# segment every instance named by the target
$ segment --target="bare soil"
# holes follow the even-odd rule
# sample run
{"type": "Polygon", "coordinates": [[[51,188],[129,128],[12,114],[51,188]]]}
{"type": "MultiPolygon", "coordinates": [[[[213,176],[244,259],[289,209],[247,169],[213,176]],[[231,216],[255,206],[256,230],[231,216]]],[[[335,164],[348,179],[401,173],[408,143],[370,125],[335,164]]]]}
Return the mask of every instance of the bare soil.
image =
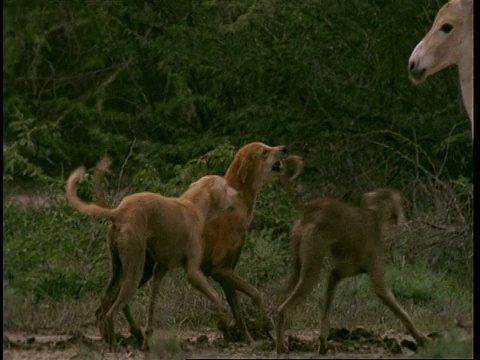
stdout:
{"type": "MultiPolygon", "coordinates": [[[[318,333],[314,331],[292,332],[288,334],[289,354],[276,355],[274,341],[270,339],[260,340],[249,346],[243,343],[226,343],[220,333],[212,329],[206,329],[202,331],[183,331],[175,333],[170,331],[156,331],[152,337],[151,348],[149,352],[142,352],[133,338],[119,335],[118,340],[119,347],[115,353],[109,353],[100,336],[93,334],[79,333],[65,334],[33,334],[4,332],[3,355],[4,359],[127,359],[175,359],[266,358],[297,359],[326,358],[411,358],[415,355],[416,345],[411,336],[391,331],[380,335],[360,327],[352,331],[344,328],[332,329],[329,338],[329,349],[327,354],[320,356],[317,351],[317,343],[318,333]]],[[[435,338],[435,333],[429,335],[435,338]]]]}

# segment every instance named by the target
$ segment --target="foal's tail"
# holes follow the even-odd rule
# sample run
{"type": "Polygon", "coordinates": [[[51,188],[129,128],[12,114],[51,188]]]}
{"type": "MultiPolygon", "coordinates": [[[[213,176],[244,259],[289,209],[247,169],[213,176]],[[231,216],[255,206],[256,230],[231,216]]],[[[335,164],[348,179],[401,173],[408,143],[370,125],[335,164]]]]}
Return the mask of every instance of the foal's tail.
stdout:
{"type": "Polygon", "coordinates": [[[301,157],[296,155],[290,155],[283,159],[281,163],[281,173],[280,178],[281,184],[285,191],[289,199],[292,203],[297,211],[302,212],[303,208],[303,204],[299,201],[294,191],[291,186],[291,182],[297,178],[300,174],[304,167],[304,163],[301,157]],[[296,164],[295,173],[288,179],[286,165],[288,162],[292,162],[296,164]]]}

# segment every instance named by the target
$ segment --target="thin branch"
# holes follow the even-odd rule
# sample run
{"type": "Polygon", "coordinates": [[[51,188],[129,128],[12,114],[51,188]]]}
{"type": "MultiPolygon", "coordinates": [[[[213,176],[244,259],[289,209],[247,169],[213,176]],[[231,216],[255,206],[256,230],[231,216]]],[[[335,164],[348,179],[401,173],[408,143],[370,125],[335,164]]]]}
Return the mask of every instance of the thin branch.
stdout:
{"type": "Polygon", "coordinates": [[[120,186],[123,175],[124,170],[127,163],[129,159],[133,153],[133,149],[136,143],[136,136],[134,136],[134,138],[130,147],[129,153],[127,155],[121,167],[117,187],[117,192],[121,191],[120,190],[120,186]]]}
{"type": "Polygon", "coordinates": [[[439,229],[445,231],[452,231],[452,229],[447,227],[435,224],[422,220],[412,220],[409,222],[414,223],[421,223],[429,226],[433,228],[439,229]]]}

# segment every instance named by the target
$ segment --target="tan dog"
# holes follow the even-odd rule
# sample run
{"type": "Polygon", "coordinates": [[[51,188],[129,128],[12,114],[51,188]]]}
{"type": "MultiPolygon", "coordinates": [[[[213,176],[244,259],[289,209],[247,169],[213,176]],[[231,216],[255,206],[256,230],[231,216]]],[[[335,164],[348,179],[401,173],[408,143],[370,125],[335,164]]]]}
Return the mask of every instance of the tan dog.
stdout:
{"type": "MultiPolygon", "coordinates": [[[[203,234],[205,243],[202,265],[201,267],[206,276],[210,276],[222,286],[238,327],[247,343],[254,341],[247,328],[243,313],[237,297],[237,291],[242,292],[251,298],[262,311],[265,319],[272,325],[269,319],[259,291],[240,277],[233,271],[238,261],[247,237],[247,231],[252,219],[256,196],[266,181],[275,175],[279,174],[280,161],[284,158],[286,150],[284,145],[272,147],[259,142],[254,142],[245,145],[237,152],[225,175],[228,185],[239,191],[239,200],[233,205],[233,210],[210,222],[205,225],[203,234]]],[[[141,342],[141,332],[132,317],[128,306],[125,306],[123,312],[130,326],[130,332],[141,342]]],[[[149,280],[152,275],[154,263],[147,252],[144,271],[140,286],[149,280]]],[[[104,172],[101,168],[96,174],[95,184],[100,184],[104,172]]],[[[104,204],[103,191],[97,187],[95,193],[100,202],[104,204]]],[[[96,311],[97,317],[100,312],[100,306],[96,311]]]]}
{"type": "Polygon", "coordinates": [[[76,192],[76,184],[84,175],[86,169],[82,167],[75,170],[70,176],[67,182],[66,192],[68,200],[82,213],[109,218],[111,222],[107,236],[107,242],[111,264],[111,278],[101,298],[101,308],[97,315],[99,319],[101,332],[111,349],[115,343],[113,318],[115,314],[126,306],[131,300],[141,281],[147,252],[154,262],[152,290],[148,318],[143,341],[143,349],[147,348],[148,336],[152,331],[153,311],[160,281],[170,268],[185,266],[189,282],[213,302],[220,314],[223,307],[218,293],[213,289],[200,269],[203,252],[203,244],[201,233],[205,222],[215,218],[238,201],[238,191],[228,186],[226,180],[220,176],[205,176],[195,182],[178,198],[165,197],[154,193],[144,192],[126,196],[116,208],[110,209],[86,203],[79,199],[76,192]]]}
{"type": "MultiPolygon", "coordinates": [[[[332,256],[334,267],[330,272],[322,316],[322,324],[320,334],[320,353],[327,352],[326,344],[329,328],[329,320],[328,315],[335,288],[341,279],[365,273],[370,277],[375,293],[382,301],[402,322],[420,345],[428,339],[418,331],[408,314],[402,309],[384,282],[384,255],[382,249],[382,235],[403,218],[402,197],[398,191],[390,189],[377,189],[363,195],[363,203],[361,207],[356,207],[332,198],[323,198],[300,204],[295,198],[291,198],[300,214],[300,219],[294,222],[290,235],[290,239],[294,261],[294,272],[291,278],[286,292],[288,296],[277,309],[277,353],[288,352],[284,337],[285,313],[305,299],[319,280],[319,275],[324,257],[328,253],[332,256]]],[[[286,178],[285,169],[282,178],[282,183],[290,197],[294,196],[286,178]]],[[[304,166],[297,157],[293,159],[300,166],[304,166]]]]}

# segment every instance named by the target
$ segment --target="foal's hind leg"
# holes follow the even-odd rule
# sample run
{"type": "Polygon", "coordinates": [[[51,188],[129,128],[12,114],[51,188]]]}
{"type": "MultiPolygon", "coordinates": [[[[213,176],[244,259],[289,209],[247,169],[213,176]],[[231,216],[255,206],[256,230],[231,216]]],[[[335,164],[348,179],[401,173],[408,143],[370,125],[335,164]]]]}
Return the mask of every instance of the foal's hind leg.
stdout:
{"type": "Polygon", "coordinates": [[[329,275],[324,307],[323,307],[321,323],[321,329],[319,337],[320,343],[319,353],[325,354],[327,350],[326,344],[330,326],[329,317],[329,313],[331,305],[333,299],[334,291],[337,285],[341,278],[338,275],[337,271],[334,268],[329,275]]]}
{"type": "Polygon", "coordinates": [[[383,266],[376,260],[372,262],[368,273],[371,279],[373,287],[375,293],[382,301],[400,320],[410,333],[415,339],[419,345],[422,345],[430,340],[428,338],[420,333],[409,316],[398,303],[393,295],[384,283],[384,277],[383,266]]]}
{"type": "Polygon", "coordinates": [[[306,298],[318,281],[323,259],[323,254],[318,259],[306,261],[301,261],[300,266],[301,266],[299,280],[292,292],[284,302],[277,308],[277,353],[283,353],[288,351],[288,345],[285,343],[284,334],[285,314],[295,306],[306,298]]]}
{"type": "Polygon", "coordinates": [[[299,256],[299,250],[300,246],[301,236],[293,234],[293,230],[290,241],[291,245],[291,250],[293,257],[293,271],[287,281],[285,288],[281,289],[279,292],[278,298],[283,298],[279,304],[283,303],[292,292],[299,280],[300,276],[300,272],[301,264],[299,256]]]}

